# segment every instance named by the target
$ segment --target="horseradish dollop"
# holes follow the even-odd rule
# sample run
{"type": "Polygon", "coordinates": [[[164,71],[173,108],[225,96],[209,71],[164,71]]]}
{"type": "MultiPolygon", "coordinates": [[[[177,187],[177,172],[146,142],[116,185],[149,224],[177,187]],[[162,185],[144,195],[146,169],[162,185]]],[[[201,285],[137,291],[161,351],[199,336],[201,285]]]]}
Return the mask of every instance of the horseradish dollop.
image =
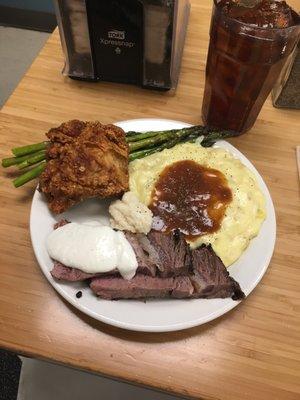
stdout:
{"type": "Polygon", "coordinates": [[[135,254],[130,244],[125,237],[124,233],[119,231],[114,231],[110,226],[103,226],[94,222],[80,223],[72,222],[56,229],[48,236],[46,245],[49,254],[51,258],[69,267],[76,268],[87,273],[104,273],[117,269],[124,279],[131,279],[135,274],[138,265],[135,254]]]}

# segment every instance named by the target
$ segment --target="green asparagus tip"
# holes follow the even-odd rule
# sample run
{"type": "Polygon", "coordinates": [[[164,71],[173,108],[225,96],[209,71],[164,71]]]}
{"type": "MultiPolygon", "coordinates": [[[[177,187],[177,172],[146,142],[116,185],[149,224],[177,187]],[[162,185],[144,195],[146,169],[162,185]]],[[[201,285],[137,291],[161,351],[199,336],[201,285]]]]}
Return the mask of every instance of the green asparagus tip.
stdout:
{"type": "Polygon", "coordinates": [[[34,179],[40,175],[42,173],[46,166],[46,161],[43,161],[35,167],[31,169],[15,179],[13,181],[14,186],[17,188],[34,179]]]}
{"type": "Polygon", "coordinates": [[[6,158],[2,159],[2,167],[6,168],[17,164],[16,159],[18,158],[14,157],[10,157],[12,158],[6,158]]]}
{"type": "Polygon", "coordinates": [[[47,151],[43,150],[37,152],[18,157],[13,157],[2,159],[2,166],[5,168],[15,165],[18,165],[22,163],[32,157],[43,152],[45,155],[47,151]]]}
{"type": "Polygon", "coordinates": [[[49,143],[50,142],[44,141],[46,142],[42,142],[34,144],[18,147],[12,149],[12,153],[17,157],[27,155],[41,150],[45,150],[47,147],[49,143]]]}

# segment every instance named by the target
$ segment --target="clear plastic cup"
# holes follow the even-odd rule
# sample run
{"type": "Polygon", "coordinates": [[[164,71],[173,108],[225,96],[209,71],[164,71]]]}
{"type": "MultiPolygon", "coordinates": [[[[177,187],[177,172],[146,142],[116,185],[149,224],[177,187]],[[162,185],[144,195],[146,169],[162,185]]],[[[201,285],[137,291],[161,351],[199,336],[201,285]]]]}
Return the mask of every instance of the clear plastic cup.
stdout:
{"type": "Polygon", "coordinates": [[[206,69],[206,79],[202,110],[202,116],[204,123],[210,127],[236,131],[238,135],[244,133],[252,127],[266,99],[276,82],[282,69],[292,56],[300,36],[300,19],[298,14],[294,13],[295,25],[285,28],[263,28],[244,23],[229,17],[219,5],[220,0],[215,0],[212,14],[210,34],[210,41],[206,69]]]}

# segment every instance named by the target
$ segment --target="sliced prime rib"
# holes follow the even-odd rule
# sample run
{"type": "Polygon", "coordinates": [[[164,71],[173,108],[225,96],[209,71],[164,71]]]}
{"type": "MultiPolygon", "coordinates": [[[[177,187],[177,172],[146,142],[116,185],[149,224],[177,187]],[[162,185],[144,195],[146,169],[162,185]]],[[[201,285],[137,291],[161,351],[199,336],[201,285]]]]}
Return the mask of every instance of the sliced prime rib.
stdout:
{"type": "Polygon", "coordinates": [[[138,265],[138,271],[143,274],[152,276],[153,277],[155,276],[158,268],[160,268],[160,260],[157,252],[154,246],[152,246],[149,240],[146,235],[140,234],[134,234],[130,232],[125,232],[126,239],[127,239],[131,245],[135,253],[137,259],[138,265]]]}
{"type": "MultiPolygon", "coordinates": [[[[156,275],[156,269],[159,263],[158,255],[155,249],[151,244],[146,235],[134,234],[126,231],[126,238],[134,249],[138,263],[138,268],[137,272],[147,275],[154,276],[156,275]]],[[[68,267],[57,261],[55,261],[52,269],[50,272],[53,277],[59,280],[64,280],[72,282],[85,280],[101,275],[118,275],[118,271],[116,270],[104,274],[102,273],[90,274],[75,268],[68,267]]],[[[54,225],[54,229],[57,229],[71,222],[65,219],[62,219],[54,225]]]]}
{"type": "MultiPolygon", "coordinates": [[[[73,282],[82,281],[101,275],[103,276],[105,274],[98,274],[100,273],[96,274],[87,273],[83,271],[76,268],[69,267],[57,261],[55,261],[53,267],[53,268],[50,272],[53,277],[59,280],[63,280],[73,282]]],[[[116,275],[117,271],[112,271],[111,270],[110,275],[115,273],[116,275]]]]}
{"type": "MultiPolygon", "coordinates": [[[[149,233],[148,236],[141,234],[135,234],[128,232],[124,234],[131,245],[135,253],[138,264],[137,274],[138,273],[150,276],[171,277],[187,274],[190,266],[190,255],[189,247],[181,234],[177,233],[166,235],[154,231],[149,233]]],[[[80,281],[104,274],[89,274],[78,269],[66,266],[56,261],[51,272],[53,277],[60,280],[75,281],[80,281]]],[[[68,223],[66,219],[55,224],[54,230],[68,223]]],[[[104,275],[119,275],[116,270],[104,275]]]]}
{"type": "Polygon", "coordinates": [[[118,277],[105,277],[101,276],[92,279],[90,286],[94,293],[100,297],[106,299],[152,298],[164,298],[168,297],[175,298],[226,298],[230,297],[234,300],[242,300],[245,296],[239,285],[229,274],[226,268],[219,257],[216,256],[211,246],[202,245],[199,249],[191,251],[191,271],[185,275],[170,277],[152,277],[139,274],[129,281],[123,279],[118,277]]]}
{"type": "MultiPolygon", "coordinates": [[[[95,277],[100,276],[120,276],[120,275],[117,269],[103,273],[104,272],[92,274],[91,273],[87,273],[79,269],[66,266],[58,261],[54,261],[53,267],[50,272],[53,277],[59,280],[63,280],[72,282],[81,281],[95,277]]],[[[139,273],[150,276],[154,276],[151,269],[138,266],[137,271],[139,273]]]]}
{"type": "MultiPolygon", "coordinates": [[[[125,233],[126,237],[135,251],[138,263],[137,275],[130,280],[123,279],[116,270],[107,273],[89,274],[75,268],[71,268],[55,261],[51,273],[56,279],[70,281],[80,281],[90,279],[90,287],[97,296],[107,299],[113,299],[161,297],[182,298],[225,298],[230,297],[234,300],[242,300],[245,296],[239,285],[229,274],[221,259],[216,255],[211,245],[204,245],[192,251],[181,233],[176,231],[174,233],[166,234],[152,230],[148,235],[125,233]]],[[[70,222],[66,220],[61,220],[53,227],[56,229],[70,222]]]]}
{"type": "Polygon", "coordinates": [[[138,274],[135,277],[128,281],[127,281],[120,277],[108,277],[106,278],[100,277],[92,279],[90,286],[94,293],[100,297],[106,299],[125,299],[150,298],[164,298],[168,297],[179,298],[189,298],[193,293],[194,289],[190,280],[187,276],[183,276],[168,278],[154,277],[138,274]]]}
{"type": "Polygon", "coordinates": [[[220,258],[215,253],[211,245],[203,245],[191,252],[192,273],[188,275],[194,287],[193,297],[202,298],[223,298],[232,297],[233,300],[240,300],[245,297],[245,296],[241,289],[239,284],[230,276],[226,268],[220,258]]]}
{"type": "Polygon", "coordinates": [[[152,230],[148,234],[147,236],[151,244],[153,245],[157,252],[161,263],[161,268],[160,275],[163,277],[169,277],[181,275],[185,275],[189,272],[190,264],[190,253],[189,246],[185,240],[183,235],[178,231],[174,231],[174,233],[166,234],[162,234],[161,232],[152,230]]]}
{"type": "Polygon", "coordinates": [[[95,277],[95,274],[90,274],[75,268],[68,267],[57,261],[55,261],[53,265],[53,269],[50,271],[52,276],[57,279],[60,280],[64,280],[72,282],[81,281],[94,277],[95,277]]]}

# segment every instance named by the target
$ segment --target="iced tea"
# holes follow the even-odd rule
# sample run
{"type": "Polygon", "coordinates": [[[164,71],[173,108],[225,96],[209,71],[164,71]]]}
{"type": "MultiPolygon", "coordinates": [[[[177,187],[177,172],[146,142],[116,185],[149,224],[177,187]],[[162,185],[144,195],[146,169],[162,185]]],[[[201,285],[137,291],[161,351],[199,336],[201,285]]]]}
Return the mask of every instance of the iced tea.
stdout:
{"type": "Polygon", "coordinates": [[[211,127],[221,128],[243,133],[252,127],[260,111],[262,106],[273,87],[284,65],[292,55],[300,36],[300,16],[283,1],[269,0],[214,0],[214,6],[212,15],[209,47],[206,70],[206,79],[202,111],[202,116],[205,124],[211,127]]]}

